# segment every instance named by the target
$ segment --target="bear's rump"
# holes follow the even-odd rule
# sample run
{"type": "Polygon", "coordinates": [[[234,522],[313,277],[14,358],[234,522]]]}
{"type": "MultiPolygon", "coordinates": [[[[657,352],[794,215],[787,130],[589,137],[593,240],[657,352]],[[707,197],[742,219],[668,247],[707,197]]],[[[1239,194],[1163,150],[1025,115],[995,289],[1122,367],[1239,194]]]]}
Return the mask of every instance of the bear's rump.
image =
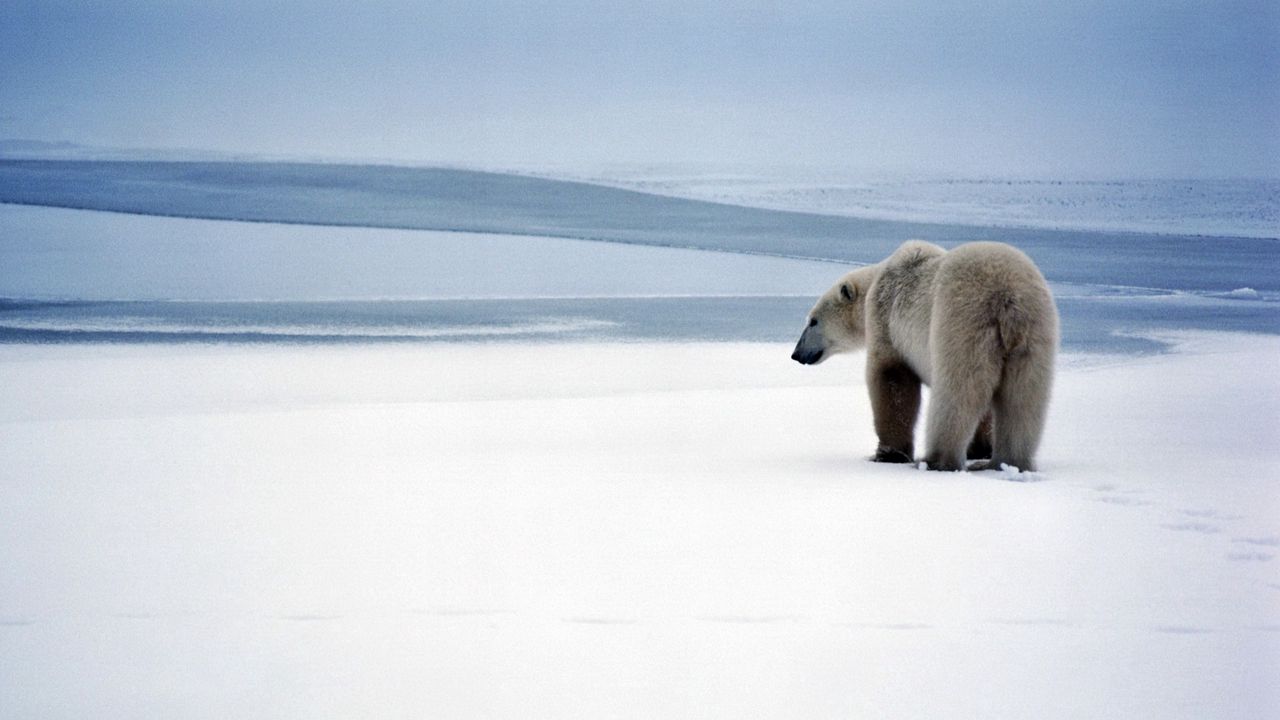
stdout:
{"type": "Polygon", "coordinates": [[[965,339],[978,345],[972,349],[981,353],[983,341],[990,337],[997,345],[990,349],[1008,353],[1027,348],[1031,343],[1056,345],[1056,310],[1042,276],[1027,257],[1013,248],[993,243],[975,243],[957,248],[942,258],[935,278],[932,333],[936,337],[941,333],[952,339],[965,339]]]}

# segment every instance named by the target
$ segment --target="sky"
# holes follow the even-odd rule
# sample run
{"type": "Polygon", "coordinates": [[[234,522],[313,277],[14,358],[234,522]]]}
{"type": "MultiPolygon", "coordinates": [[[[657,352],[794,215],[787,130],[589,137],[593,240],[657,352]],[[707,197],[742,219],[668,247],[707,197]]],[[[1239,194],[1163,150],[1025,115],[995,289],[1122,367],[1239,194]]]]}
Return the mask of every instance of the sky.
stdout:
{"type": "Polygon", "coordinates": [[[1280,5],[1275,0],[1155,1],[1083,0],[1068,2],[862,0],[811,3],[683,1],[617,2],[487,0],[416,2],[245,2],[4,0],[0,5],[0,137],[128,148],[188,148],[247,154],[499,166],[589,167],[607,163],[812,166],[850,170],[985,176],[1003,174],[1049,177],[1278,177],[1280,168],[1280,5]]]}

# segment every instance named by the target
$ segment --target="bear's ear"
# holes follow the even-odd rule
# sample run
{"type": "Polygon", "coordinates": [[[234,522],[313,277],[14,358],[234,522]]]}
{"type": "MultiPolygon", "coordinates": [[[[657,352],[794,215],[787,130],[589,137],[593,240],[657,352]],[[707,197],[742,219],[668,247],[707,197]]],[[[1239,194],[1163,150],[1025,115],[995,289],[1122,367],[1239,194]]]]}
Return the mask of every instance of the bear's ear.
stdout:
{"type": "Polygon", "coordinates": [[[857,298],[857,288],[848,282],[841,285],[841,294],[844,299],[851,302],[857,298]]]}

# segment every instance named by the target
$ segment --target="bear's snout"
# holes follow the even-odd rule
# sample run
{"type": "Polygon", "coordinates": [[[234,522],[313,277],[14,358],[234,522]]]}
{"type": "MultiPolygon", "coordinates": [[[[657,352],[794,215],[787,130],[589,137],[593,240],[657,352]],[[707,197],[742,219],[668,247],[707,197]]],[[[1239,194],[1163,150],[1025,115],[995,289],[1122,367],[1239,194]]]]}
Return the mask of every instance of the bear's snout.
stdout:
{"type": "Polygon", "coordinates": [[[823,352],[820,350],[815,353],[802,351],[799,347],[792,354],[790,358],[801,364],[808,365],[817,364],[822,358],[823,352]]]}
{"type": "Polygon", "coordinates": [[[819,328],[815,325],[810,325],[803,332],[791,356],[793,360],[805,365],[817,364],[823,359],[825,352],[825,341],[819,328]]]}

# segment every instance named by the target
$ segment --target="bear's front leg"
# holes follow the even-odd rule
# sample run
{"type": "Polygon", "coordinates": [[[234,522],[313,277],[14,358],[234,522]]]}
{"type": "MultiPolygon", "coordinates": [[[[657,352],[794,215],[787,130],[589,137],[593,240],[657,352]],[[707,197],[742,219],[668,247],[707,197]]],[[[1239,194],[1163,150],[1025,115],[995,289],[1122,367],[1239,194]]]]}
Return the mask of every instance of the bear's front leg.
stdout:
{"type": "Polygon", "coordinates": [[[873,412],[874,425],[878,438],[878,446],[872,459],[877,462],[910,463],[914,461],[914,430],[921,399],[921,382],[918,376],[906,365],[900,361],[875,358],[869,355],[867,362],[867,381],[873,412]]]}

